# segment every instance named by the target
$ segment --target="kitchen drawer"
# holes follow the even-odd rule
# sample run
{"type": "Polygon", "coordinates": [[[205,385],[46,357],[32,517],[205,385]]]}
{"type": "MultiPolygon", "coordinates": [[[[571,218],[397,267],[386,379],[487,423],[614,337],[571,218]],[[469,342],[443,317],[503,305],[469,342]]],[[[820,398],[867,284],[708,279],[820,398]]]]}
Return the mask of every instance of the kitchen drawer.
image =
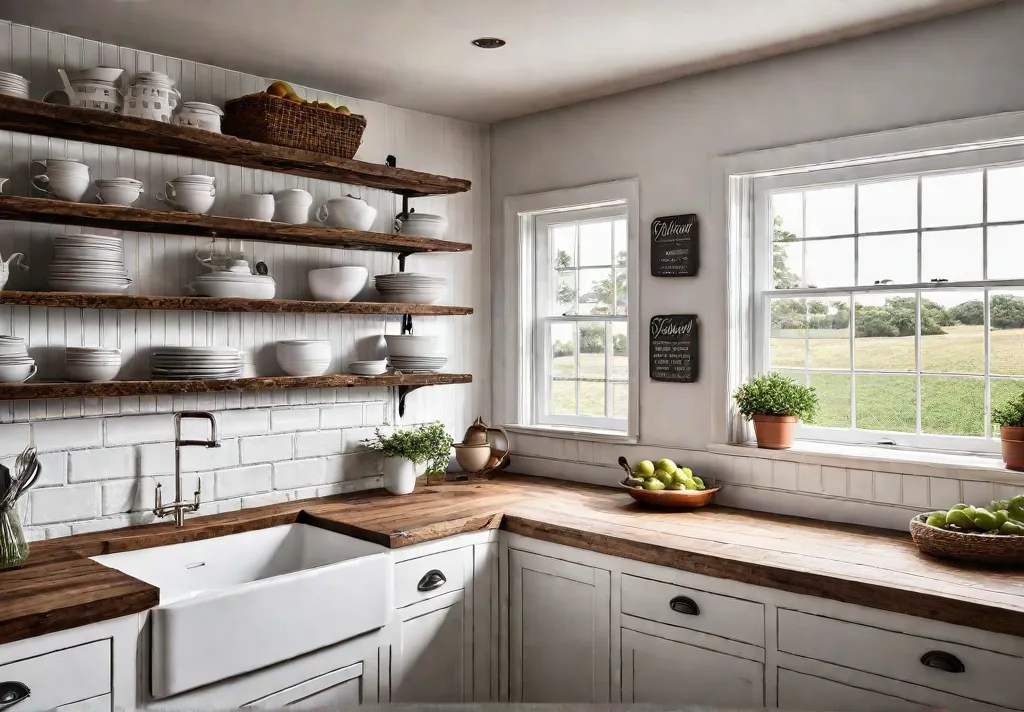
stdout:
{"type": "Polygon", "coordinates": [[[472,548],[461,548],[454,550],[441,552],[396,563],[394,568],[395,606],[399,608],[446,593],[464,589],[467,558],[472,556],[472,548]]]}
{"type": "MultiPolygon", "coordinates": [[[[11,708],[17,712],[32,712],[36,710],[48,710],[111,694],[111,644],[109,638],[13,662],[0,666],[0,681],[20,682],[29,688],[31,696],[11,708]]],[[[87,704],[84,709],[97,709],[102,708],[87,704]]]]}
{"type": "Polygon", "coordinates": [[[808,614],[780,608],[778,612],[778,649],[784,652],[916,684],[1015,709],[1024,709],[1024,659],[975,647],[883,629],[829,617],[808,614]]]}
{"type": "Polygon", "coordinates": [[[763,604],[693,589],[673,584],[623,574],[621,587],[622,613],[658,622],[690,629],[762,647],[764,646],[764,608],[763,604]]]}

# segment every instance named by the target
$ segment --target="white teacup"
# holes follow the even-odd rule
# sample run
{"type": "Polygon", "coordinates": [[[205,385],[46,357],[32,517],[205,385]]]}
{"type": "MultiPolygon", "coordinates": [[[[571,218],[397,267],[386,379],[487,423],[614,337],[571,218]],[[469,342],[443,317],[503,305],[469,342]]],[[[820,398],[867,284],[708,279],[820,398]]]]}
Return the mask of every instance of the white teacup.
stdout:
{"type": "Polygon", "coordinates": [[[31,183],[34,188],[46,194],[65,200],[76,202],[81,201],[88,189],[90,183],[88,166],[79,162],[61,159],[48,159],[44,161],[32,161],[33,165],[39,164],[45,168],[45,172],[32,177],[31,183]]]}
{"type": "Polygon", "coordinates": [[[316,213],[317,220],[328,225],[364,231],[370,229],[377,213],[376,209],[368,205],[364,200],[350,196],[330,200],[319,208],[316,213]]]}
{"type": "Polygon", "coordinates": [[[187,183],[182,184],[175,181],[168,181],[165,185],[165,193],[159,193],[154,196],[158,201],[166,203],[177,209],[189,212],[204,214],[209,212],[215,202],[216,188],[212,185],[198,185],[187,183]]]}
{"type": "Polygon", "coordinates": [[[309,219],[309,209],[312,204],[312,196],[306,191],[299,189],[288,189],[274,193],[275,206],[274,221],[296,224],[306,224],[309,219]]]}
{"type": "Polygon", "coordinates": [[[81,162],[68,159],[46,159],[44,160],[33,160],[32,164],[42,166],[45,172],[51,175],[58,173],[65,173],[88,176],[89,170],[88,166],[81,162]]]}
{"type": "Polygon", "coordinates": [[[273,194],[240,194],[235,201],[235,213],[237,217],[262,221],[271,221],[275,212],[275,202],[273,194]]]}
{"type": "Polygon", "coordinates": [[[130,206],[139,198],[140,194],[144,192],[141,183],[136,184],[101,181],[97,180],[96,183],[98,190],[96,197],[101,203],[120,206],[130,206]]]}
{"type": "Polygon", "coordinates": [[[25,360],[17,363],[0,363],[0,382],[9,383],[20,383],[26,381],[36,374],[37,370],[36,364],[30,359],[25,360]]]}

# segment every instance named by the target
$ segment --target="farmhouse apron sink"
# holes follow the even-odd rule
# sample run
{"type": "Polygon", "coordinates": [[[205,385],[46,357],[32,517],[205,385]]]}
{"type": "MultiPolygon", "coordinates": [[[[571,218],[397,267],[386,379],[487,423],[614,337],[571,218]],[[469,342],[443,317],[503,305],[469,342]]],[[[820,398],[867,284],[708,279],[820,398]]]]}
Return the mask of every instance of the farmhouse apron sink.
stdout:
{"type": "Polygon", "coordinates": [[[94,557],[96,561],[160,588],[160,605],[149,613],[152,647],[152,697],[159,699],[292,658],[384,626],[392,608],[392,558],[387,548],[307,525],[293,524],[199,541],[94,557]]]}

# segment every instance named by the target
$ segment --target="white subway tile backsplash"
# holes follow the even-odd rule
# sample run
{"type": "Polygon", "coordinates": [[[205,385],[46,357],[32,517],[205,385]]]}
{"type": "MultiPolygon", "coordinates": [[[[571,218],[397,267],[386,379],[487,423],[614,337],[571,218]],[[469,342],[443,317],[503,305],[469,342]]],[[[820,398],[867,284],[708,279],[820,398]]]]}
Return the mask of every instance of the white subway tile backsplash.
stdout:
{"type": "Polygon", "coordinates": [[[823,493],[822,476],[822,469],[820,465],[815,464],[799,463],[797,473],[797,487],[800,491],[810,493],[823,493]]]}
{"type": "Polygon", "coordinates": [[[876,501],[894,504],[900,504],[902,499],[901,490],[901,475],[893,473],[881,472],[874,472],[874,497],[876,501]]]}
{"type": "Polygon", "coordinates": [[[760,458],[750,458],[751,464],[751,484],[760,487],[772,487],[773,483],[772,470],[773,461],[768,459],[760,458]]]}
{"type": "Polygon", "coordinates": [[[995,491],[993,483],[989,482],[969,481],[962,481],[962,488],[963,499],[965,503],[978,506],[984,506],[989,504],[995,497],[995,491]]]}
{"type": "Polygon", "coordinates": [[[234,410],[222,411],[218,413],[218,436],[222,438],[263,434],[269,432],[270,424],[270,411],[265,409],[250,409],[248,410],[234,410]]]}
{"type": "Polygon", "coordinates": [[[279,408],[271,411],[270,431],[276,433],[311,430],[318,430],[320,422],[320,409],[315,407],[308,408],[279,408]]]}
{"type": "Polygon", "coordinates": [[[272,462],[293,459],[293,445],[294,435],[288,434],[246,437],[241,440],[241,449],[240,458],[241,464],[249,464],[265,462],[272,462]]]}
{"type": "Polygon", "coordinates": [[[929,492],[929,477],[910,475],[902,475],[902,504],[909,506],[922,508],[928,508],[930,499],[929,492]]]}
{"type": "Polygon", "coordinates": [[[342,430],[324,430],[310,433],[298,433],[295,437],[295,458],[324,457],[343,453],[342,430]]]}
{"type": "Polygon", "coordinates": [[[110,446],[149,443],[173,440],[174,434],[173,415],[154,414],[105,419],[106,435],[106,445],[110,446]]]}
{"type": "Polygon", "coordinates": [[[215,473],[215,498],[221,500],[266,492],[271,490],[272,466],[268,464],[219,471],[215,473]]]}
{"type": "Polygon", "coordinates": [[[847,469],[848,485],[848,496],[854,499],[869,501],[874,500],[874,479],[873,472],[867,470],[847,469]]]}
{"type": "Polygon", "coordinates": [[[125,447],[110,447],[99,449],[77,450],[69,453],[68,480],[73,483],[135,477],[138,471],[137,452],[133,446],[125,447]]]}
{"type": "Polygon", "coordinates": [[[273,467],[273,486],[275,490],[287,490],[318,485],[326,482],[326,476],[328,460],[321,458],[316,459],[287,461],[275,463],[273,467]]]}
{"type": "MultiPolygon", "coordinates": [[[[219,446],[214,448],[192,447],[181,447],[181,466],[183,472],[197,472],[213,470],[235,466],[240,464],[239,451],[239,441],[234,439],[220,441],[219,446]]],[[[173,459],[173,444],[170,444],[172,456],[173,459]]],[[[172,459],[170,472],[173,472],[173,461],[172,459]]]]}
{"type": "Polygon", "coordinates": [[[821,471],[822,481],[822,490],[825,494],[837,497],[847,497],[848,487],[848,477],[847,470],[843,468],[823,466],[821,471]]]}
{"type": "Polygon", "coordinates": [[[1024,487],[1015,485],[999,484],[995,484],[993,500],[1002,499],[1010,499],[1019,494],[1024,493],[1024,487]]]}
{"type": "MultiPolygon", "coordinates": [[[[349,428],[342,431],[342,451],[346,453],[365,451],[367,448],[365,441],[373,437],[375,432],[373,428],[349,428]]],[[[382,432],[387,432],[384,428],[382,432]]]]}
{"type": "Polygon", "coordinates": [[[752,480],[752,467],[754,460],[753,458],[739,457],[732,458],[731,481],[736,484],[747,485],[751,484],[752,480]]]}
{"type": "Polygon", "coordinates": [[[95,484],[87,484],[31,490],[28,496],[31,509],[31,523],[35,525],[56,523],[95,518],[99,515],[99,487],[95,484]]]}
{"type": "Polygon", "coordinates": [[[379,402],[368,402],[364,403],[363,420],[363,425],[370,426],[382,425],[385,421],[385,403],[379,402]]]}
{"type": "Polygon", "coordinates": [[[363,425],[364,409],[362,403],[353,403],[322,407],[320,427],[325,428],[343,428],[358,427],[363,425]]]}
{"type": "Polygon", "coordinates": [[[954,505],[961,502],[961,489],[959,480],[945,478],[931,477],[929,480],[929,507],[936,509],[948,509],[954,505]]]}
{"type": "Polygon", "coordinates": [[[773,461],[772,476],[773,488],[788,490],[796,490],[798,482],[797,467],[797,463],[779,460],[773,461]]]}
{"type": "Polygon", "coordinates": [[[78,419],[40,421],[32,423],[32,433],[35,445],[39,452],[68,450],[89,447],[99,447],[103,445],[103,420],[99,418],[82,418],[78,419]]]}
{"type": "Polygon", "coordinates": [[[268,493],[242,497],[240,502],[242,509],[264,506],[289,501],[289,493],[279,492],[268,493]]]}
{"type": "Polygon", "coordinates": [[[0,457],[5,457],[11,455],[15,456],[19,454],[29,445],[30,439],[30,425],[26,423],[10,423],[8,424],[0,424],[0,457]]]}

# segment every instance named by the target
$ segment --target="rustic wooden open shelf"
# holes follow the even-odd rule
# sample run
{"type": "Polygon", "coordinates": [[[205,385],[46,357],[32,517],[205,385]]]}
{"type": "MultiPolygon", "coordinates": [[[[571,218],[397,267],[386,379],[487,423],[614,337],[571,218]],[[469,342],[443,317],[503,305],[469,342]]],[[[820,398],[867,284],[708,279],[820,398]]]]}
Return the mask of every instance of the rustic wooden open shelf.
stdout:
{"type": "Polygon", "coordinates": [[[46,198],[0,195],[0,219],[73,225],[94,228],[190,236],[227,238],[296,245],[406,253],[471,251],[472,244],[428,238],[362,231],[316,225],[297,225],[182,212],[75,202],[46,198]]]}
{"type": "Polygon", "coordinates": [[[0,293],[0,304],[5,305],[101,309],[166,310],[220,312],[297,313],[364,315],[370,314],[431,316],[436,315],[466,315],[474,313],[471,307],[423,304],[361,302],[337,302],[302,300],[226,298],[195,296],[143,296],[120,294],[101,294],[60,292],[4,291],[0,293]]]}
{"type": "Polygon", "coordinates": [[[439,373],[435,374],[389,374],[372,377],[342,374],[313,377],[278,376],[219,380],[194,380],[174,381],[162,380],[97,382],[91,383],[56,382],[0,383],[0,400],[23,400],[57,398],[90,398],[242,391],[257,391],[310,388],[377,387],[417,388],[422,386],[471,383],[472,375],[439,373]]]}
{"type": "Polygon", "coordinates": [[[183,156],[216,162],[386,190],[411,197],[451,194],[468,191],[472,185],[469,181],[296,149],[260,143],[203,130],[95,110],[49,104],[39,101],[0,95],[0,129],[159,153],[183,156]]]}

